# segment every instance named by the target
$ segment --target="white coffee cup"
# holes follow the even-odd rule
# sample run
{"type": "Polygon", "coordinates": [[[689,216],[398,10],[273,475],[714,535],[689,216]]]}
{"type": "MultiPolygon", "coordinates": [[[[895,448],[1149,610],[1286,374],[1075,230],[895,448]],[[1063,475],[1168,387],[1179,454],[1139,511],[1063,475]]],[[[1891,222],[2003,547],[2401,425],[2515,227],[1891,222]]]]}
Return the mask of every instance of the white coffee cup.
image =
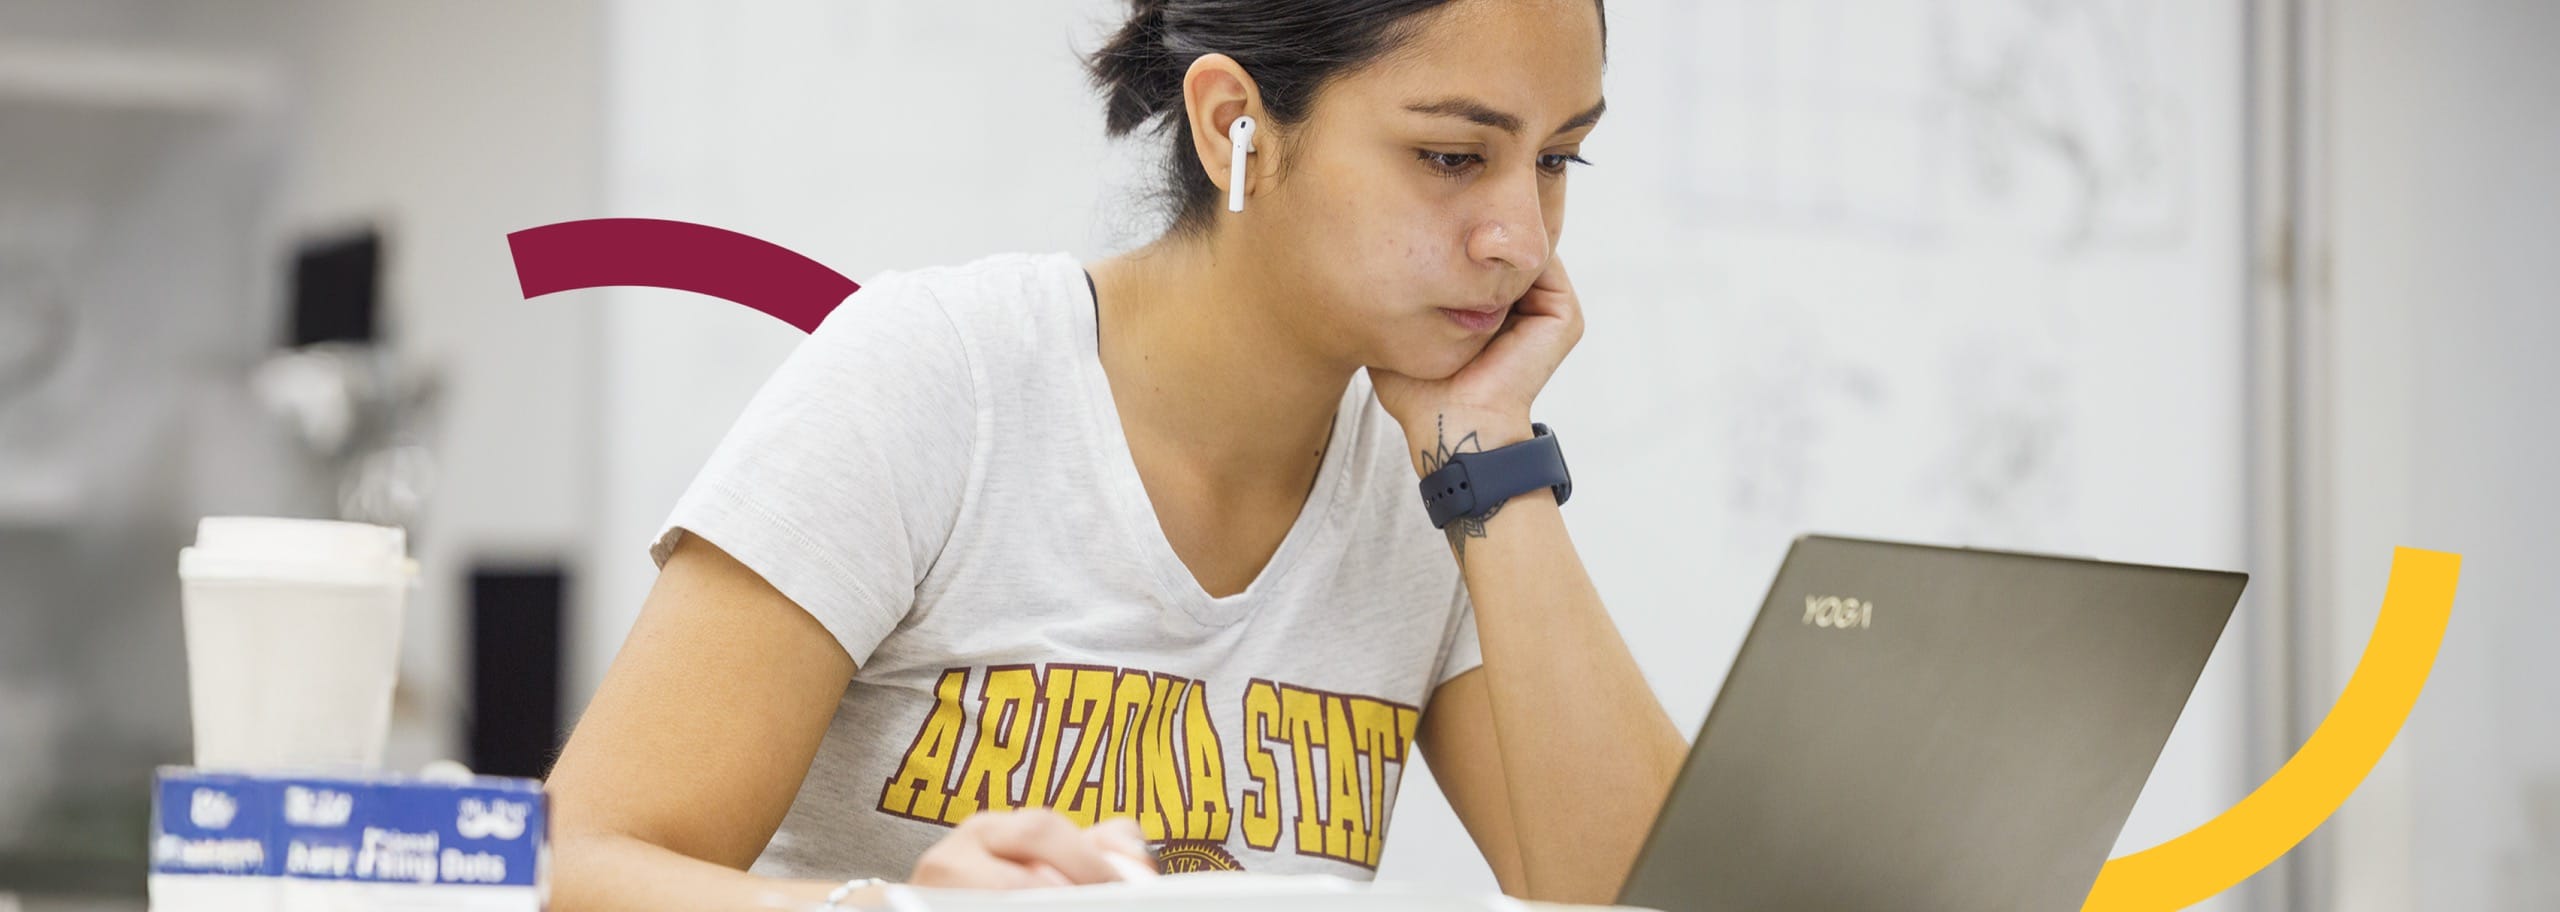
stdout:
{"type": "Polygon", "coordinates": [[[285,518],[224,516],[201,519],[195,545],[182,549],[179,559],[196,765],[206,769],[346,771],[379,768],[387,736],[405,603],[417,577],[416,563],[406,556],[404,530],[358,523],[285,518]]]}

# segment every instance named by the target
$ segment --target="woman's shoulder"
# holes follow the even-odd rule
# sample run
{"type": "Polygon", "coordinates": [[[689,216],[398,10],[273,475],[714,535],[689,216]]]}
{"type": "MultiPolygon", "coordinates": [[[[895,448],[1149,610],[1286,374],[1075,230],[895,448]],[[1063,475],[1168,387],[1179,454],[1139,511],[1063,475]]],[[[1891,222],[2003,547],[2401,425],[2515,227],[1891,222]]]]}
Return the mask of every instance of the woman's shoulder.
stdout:
{"type": "Polygon", "coordinates": [[[1068,333],[1080,312],[1073,307],[1086,294],[1080,261],[1065,252],[1000,252],[954,263],[888,270],[869,277],[840,310],[859,312],[866,304],[935,311],[974,346],[1007,349],[1038,342],[1043,335],[1068,333]]]}
{"type": "Polygon", "coordinates": [[[885,270],[860,279],[858,288],[829,312],[794,356],[824,377],[805,385],[807,394],[832,400],[848,389],[873,389],[885,396],[910,399],[921,391],[950,390],[974,396],[989,385],[1009,380],[1006,367],[1043,343],[1026,327],[1054,321],[1057,270],[1078,271],[1077,261],[1064,253],[998,253],[959,263],[885,270]]]}
{"type": "Polygon", "coordinates": [[[998,252],[959,262],[892,269],[876,274],[860,283],[863,290],[892,290],[930,297],[946,308],[982,309],[1015,306],[1032,299],[1052,299],[1059,295],[1062,274],[1081,270],[1075,257],[1063,252],[998,252]]]}

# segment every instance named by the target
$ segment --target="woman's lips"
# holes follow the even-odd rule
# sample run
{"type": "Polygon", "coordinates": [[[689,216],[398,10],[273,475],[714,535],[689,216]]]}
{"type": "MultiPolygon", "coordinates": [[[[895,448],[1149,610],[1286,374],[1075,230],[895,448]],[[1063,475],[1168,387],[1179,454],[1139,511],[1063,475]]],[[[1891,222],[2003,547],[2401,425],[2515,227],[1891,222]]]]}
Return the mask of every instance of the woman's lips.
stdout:
{"type": "Polygon", "coordinates": [[[1474,310],[1451,308],[1438,308],[1441,312],[1454,322],[1471,333],[1488,333],[1500,327],[1504,321],[1506,309],[1474,310]]]}

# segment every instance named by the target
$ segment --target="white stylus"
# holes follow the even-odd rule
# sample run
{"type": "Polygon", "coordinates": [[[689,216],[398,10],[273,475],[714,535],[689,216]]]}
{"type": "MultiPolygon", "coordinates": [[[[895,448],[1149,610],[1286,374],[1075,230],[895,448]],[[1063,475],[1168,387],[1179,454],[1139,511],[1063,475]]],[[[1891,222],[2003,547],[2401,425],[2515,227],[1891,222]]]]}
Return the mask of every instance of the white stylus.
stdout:
{"type": "Polygon", "coordinates": [[[1124,881],[1141,881],[1154,879],[1160,876],[1159,872],[1138,861],[1117,853],[1105,852],[1103,857],[1111,864],[1124,881]]]}

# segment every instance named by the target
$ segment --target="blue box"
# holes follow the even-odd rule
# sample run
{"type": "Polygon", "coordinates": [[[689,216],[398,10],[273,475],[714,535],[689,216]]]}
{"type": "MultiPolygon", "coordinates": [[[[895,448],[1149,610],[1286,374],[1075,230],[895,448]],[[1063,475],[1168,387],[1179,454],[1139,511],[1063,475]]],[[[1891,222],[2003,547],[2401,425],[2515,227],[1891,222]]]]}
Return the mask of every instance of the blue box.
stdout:
{"type": "Polygon", "coordinates": [[[547,801],[537,781],[485,776],[455,783],[394,776],[340,777],[220,772],[165,766],[155,775],[150,884],[155,910],[301,906],[311,902],[332,907],[427,900],[449,907],[531,912],[540,908],[547,895],[548,837],[547,801]]]}

